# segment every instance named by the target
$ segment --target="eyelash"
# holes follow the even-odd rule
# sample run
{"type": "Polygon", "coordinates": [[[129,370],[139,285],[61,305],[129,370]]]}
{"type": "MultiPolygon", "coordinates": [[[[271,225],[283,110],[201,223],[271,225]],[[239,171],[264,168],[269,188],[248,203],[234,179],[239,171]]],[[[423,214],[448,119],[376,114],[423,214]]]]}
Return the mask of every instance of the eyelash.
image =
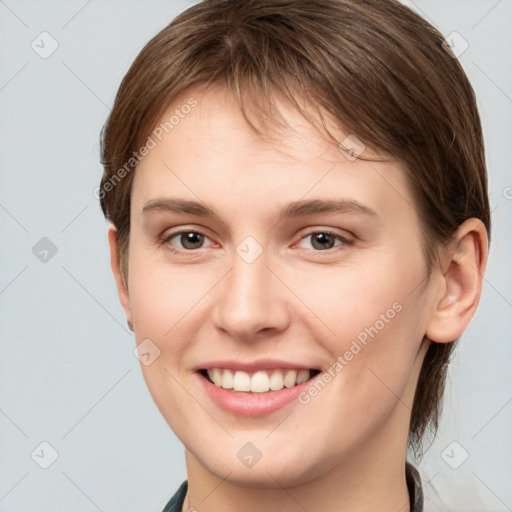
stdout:
{"type": "MultiPolygon", "coordinates": [[[[179,235],[194,233],[208,238],[208,235],[200,230],[195,229],[193,230],[183,230],[172,233],[162,238],[161,244],[168,244],[168,248],[174,253],[191,253],[203,248],[202,246],[196,249],[176,249],[170,244],[170,240],[179,235]]],[[[325,234],[333,237],[341,241],[341,246],[350,246],[354,244],[354,240],[346,238],[341,235],[327,229],[325,230],[310,231],[300,238],[300,241],[317,234],[325,234]]],[[[330,252],[339,246],[335,246],[325,250],[312,249],[315,253],[330,252]]]]}

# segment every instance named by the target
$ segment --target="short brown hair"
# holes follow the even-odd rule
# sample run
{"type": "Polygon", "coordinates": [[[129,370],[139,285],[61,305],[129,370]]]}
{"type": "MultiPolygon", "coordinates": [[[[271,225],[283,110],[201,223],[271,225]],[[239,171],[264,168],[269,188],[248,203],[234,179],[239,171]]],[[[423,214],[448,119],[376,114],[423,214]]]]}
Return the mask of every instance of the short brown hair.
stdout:
{"type": "MultiPolygon", "coordinates": [[[[339,121],[345,131],[355,135],[367,145],[403,164],[413,191],[422,223],[427,268],[431,271],[440,245],[449,240],[458,226],[468,218],[480,218],[490,234],[490,213],[482,129],[473,90],[458,60],[442,47],[444,36],[413,11],[394,0],[205,0],[183,12],[146,44],[135,60],[120,85],[113,108],[101,134],[101,156],[104,169],[99,195],[104,215],[117,227],[123,275],[126,279],[129,241],[131,185],[137,162],[131,157],[142,145],[174,98],[190,86],[201,83],[225,85],[236,97],[248,122],[259,134],[264,134],[251,120],[246,107],[249,100],[260,119],[276,120],[272,98],[278,95],[287,99],[307,118],[314,123],[297,100],[304,99],[320,113],[325,112],[339,121]],[[114,181],[123,168],[122,179],[114,181]]],[[[416,453],[421,453],[421,440],[427,428],[437,431],[447,367],[455,343],[433,343],[428,349],[418,381],[411,418],[409,440],[416,453]]],[[[323,124],[328,137],[334,139],[323,124]]]]}

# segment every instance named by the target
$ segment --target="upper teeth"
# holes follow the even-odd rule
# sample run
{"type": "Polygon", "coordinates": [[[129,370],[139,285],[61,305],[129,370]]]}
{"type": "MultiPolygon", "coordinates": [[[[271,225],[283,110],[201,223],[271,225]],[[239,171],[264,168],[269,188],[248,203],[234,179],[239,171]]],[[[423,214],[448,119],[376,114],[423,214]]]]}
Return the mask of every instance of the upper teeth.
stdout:
{"type": "Polygon", "coordinates": [[[228,369],[213,368],[207,370],[207,374],[216,386],[237,391],[268,392],[269,390],[278,391],[285,387],[289,388],[307,381],[310,377],[310,370],[305,369],[297,370],[293,370],[277,369],[265,371],[257,371],[252,374],[242,371],[235,371],[228,369]]]}

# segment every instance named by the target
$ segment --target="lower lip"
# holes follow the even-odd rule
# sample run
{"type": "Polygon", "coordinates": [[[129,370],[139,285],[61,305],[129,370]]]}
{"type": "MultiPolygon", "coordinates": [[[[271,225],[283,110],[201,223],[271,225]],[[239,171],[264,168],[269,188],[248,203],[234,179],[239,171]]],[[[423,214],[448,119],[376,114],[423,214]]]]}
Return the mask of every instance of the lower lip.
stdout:
{"type": "Polygon", "coordinates": [[[284,388],[278,391],[270,391],[262,393],[246,392],[240,392],[229,390],[216,386],[201,374],[197,373],[198,377],[202,383],[206,392],[213,402],[223,409],[231,413],[240,415],[253,417],[266,415],[276,411],[284,407],[294,401],[298,402],[297,396],[309,386],[313,378],[299,385],[289,388],[284,388]]]}

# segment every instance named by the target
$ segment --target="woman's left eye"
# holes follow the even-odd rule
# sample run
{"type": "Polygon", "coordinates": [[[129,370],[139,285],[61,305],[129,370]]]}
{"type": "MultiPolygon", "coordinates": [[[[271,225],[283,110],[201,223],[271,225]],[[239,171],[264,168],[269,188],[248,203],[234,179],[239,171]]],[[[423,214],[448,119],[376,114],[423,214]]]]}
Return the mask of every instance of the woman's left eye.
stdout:
{"type": "Polygon", "coordinates": [[[301,239],[301,241],[308,239],[311,239],[311,245],[313,246],[314,250],[321,251],[327,250],[335,247],[336,239],[340,242],[337,246],[342,245],[352,245],[353,241],[342,236],[338,234],[328,231],[320,231],[314,232],[308,234],[301,239]]]}

